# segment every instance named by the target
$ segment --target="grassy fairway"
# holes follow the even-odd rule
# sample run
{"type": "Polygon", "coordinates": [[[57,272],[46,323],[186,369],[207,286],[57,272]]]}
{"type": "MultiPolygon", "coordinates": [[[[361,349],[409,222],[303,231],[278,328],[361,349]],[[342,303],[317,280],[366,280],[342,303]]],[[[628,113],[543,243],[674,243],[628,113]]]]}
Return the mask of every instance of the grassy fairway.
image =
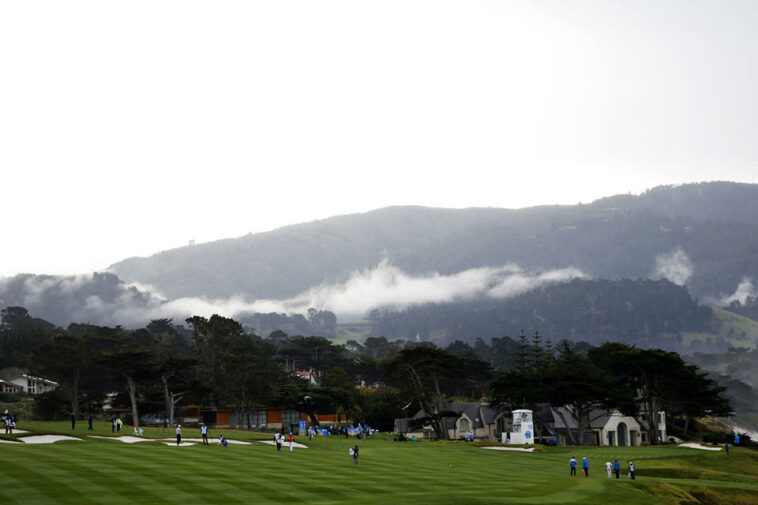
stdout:
{"type": "MultiPolygon", "coordinates": [[[[323,504],[488,504],[493,503],[576,504],[724,503],[739,504],[758,503],[758,452],[743,449],[733,450],[731,455],[673,447],[627,448],[551,448],[530,454],[483,450],[475,445],[458,442],[395,443],[385,437],[360,442],[360,465],[353,466],[347,449],[356,443],[356,438],[322,437],[312,441],[297,437],[310,448],[278,453],[274,447],[256,442],[252,445],[169,447],[157,441],[126,444],[117,441],[86,438],[86,423],[73,433],[86,439],[82,442],[71,441],[45,445],[0,444],[1,460],[0,503],[38,504],[57,503],[87,504],[296,503],[323,504]],[[614,457],[624,464],[631,459],[637,464],[638,480],[607,480],[603,462],[614,457]],[[568,476],[568,458],[587,456],[591,463],[590,478],[568,476]]],[[[38,433],[73,434],[63,423],[25,423],[23,427],[38,433]]],[[[227,438],[250,440],[271,438],[267,435],[222,430],[227,438]]],[[[184,429],[184,437],[199,437],[198,430],[184,429]]],[[[160,429],[151,429],[148,436],[165,436],[160,429]]]]}

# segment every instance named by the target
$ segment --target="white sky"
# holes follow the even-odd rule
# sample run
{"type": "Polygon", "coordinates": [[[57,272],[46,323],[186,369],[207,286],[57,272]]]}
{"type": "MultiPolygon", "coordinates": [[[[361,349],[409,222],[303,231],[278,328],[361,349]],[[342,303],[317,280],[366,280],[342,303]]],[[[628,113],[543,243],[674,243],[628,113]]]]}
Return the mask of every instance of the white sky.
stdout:
{"type": "Polygon", "coordinates": [[[541,204],[586,202],[616,193],[639,192],[659,184],[709,180],[758,181],[758,1],[570,1],[304,1],[19,1],[0,1],[0,274],[88,272],[133,255],[147,255],[169,248],[272,229],[283,225],[399,204],[453,207],[490,206],[514,208],[541,204]]]}

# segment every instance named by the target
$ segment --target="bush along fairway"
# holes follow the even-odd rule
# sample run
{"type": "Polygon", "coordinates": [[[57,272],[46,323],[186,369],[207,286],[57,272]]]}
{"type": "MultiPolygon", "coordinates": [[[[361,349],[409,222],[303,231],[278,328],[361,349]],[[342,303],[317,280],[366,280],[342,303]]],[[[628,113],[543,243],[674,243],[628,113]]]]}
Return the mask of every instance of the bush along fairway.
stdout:
{"type": "MultiPolygon", "coordinates": [[[[211,430],[212,444],[181,447],[163,444],[162,438],[171,439],[173,432],[151,427],[144,432],[148,441],[130,444],[115,440],[89,437],[85,427],[66,430],[65,423],[34,422],[22,427],[31,433],[2,438],[6,440],[41,434],[61,434],[80,437],[82,441],[64,441],[48,444],[0,443],[2,459],[0,501],[5,504],[206,504],[268,503],[349,504],[574,504],[758,504],[758,451],[733,447],[729,454],[669,446],[647,447],[538,447],[531,453],[483,450],[483,446],[499,444],[452,442],[393,442],[389,436],[376,436],[366,440],[339,437],[295,438],[309,448],[290,451],[285,443],[281,451],[260,441],[270,441],[272,435],[232,430],[211,430]],[[618,459],[622,466],[620,480],[606,478],[605,462],[618,459]],[[248,441],[253,444],[222,447],[215,443],[220,433],[230,440],[248,441]],[[574,455],[580,461],[577,477],[569,477],[569,459],[574,455]],[[590,463],[589,478],[581,475],[581,457],[587,457],[590,463]],[[348,449],[357,444],[360,448],[358,465],[354,465],[348,449]],[[626,469],[629,460],[634,461],[637,479],[629,480],[626,469]]],[[[199,429],[184,428],[183,438],[199,438],[199,429]]],[[[102,425],[94,435],[111,437],[110,427],[105,431],[102,425]]],[[[132,435],[128,429],[117,435],[132,435]]]]}

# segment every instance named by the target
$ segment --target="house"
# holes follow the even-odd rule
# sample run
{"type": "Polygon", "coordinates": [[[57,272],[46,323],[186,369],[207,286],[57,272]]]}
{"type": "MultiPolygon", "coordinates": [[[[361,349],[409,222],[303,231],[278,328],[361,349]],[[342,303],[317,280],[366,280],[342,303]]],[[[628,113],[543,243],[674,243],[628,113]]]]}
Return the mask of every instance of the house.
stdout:
{"type": "Polygon", "coordinates": [[[24,390],[18,385],[13,383],[7,382],[1,379],[0,380],[0,392],[9,393],[18,393],[24,390]]]}
{"type": "Polygon", "coordinates": [[[14,386],[21,389],[14,391],[7,391],[10,392],[24,392],[35,395],[51,391],[59,386],[59,384],[55,382],[41,378],[25,374],[22,374],[3,382],[3,391],[6,391],[6,387],[11,388],[14,386]],[[9,382],[12,386],[8,386],[9,382]]]}
{"type": "MultiPolygon", "coordinates": [[[[505,431],[508,423],[504,413],[496,411],[485,402],[454,402],[452,403],[444,403],[442,410],[450,413],[451,415],[443,418],[443,427],[447,430],[448,438],[452,440],[464,439],[466,432],[473,432],[475,439],[499,440],[501,433],[505,431]]],[[[428,417],[422,408],[411,418],[401,418],[395,419],[395,432],[419,438],[432,438],[436,436],[431,425],[417,427],[419,420],[428,417]]]]}
{"type": "Polygon", "coordinates": [[[300,379],[306,381],[310,385],[318,387],[320,384],[319,373],[311,368],[312,369],[300,371],[295,371],[294,374],[300,379]]]}
{"type": "MultiPolygon", "coordinates": [[[[443,426],[447,429],[450,440],[463,439],[466,431],[473,431],[475,439],[496,440],[503,440],[503,434],[510,443],[533,443],[546,442],[556,438],[558,445],[634,446],[648,444],[647,435],[647,426],[644,415],[630,416],[623,415],[618,410],[592,409],[589,414],[590,421],[581,441],[577,440],[579,426],[572,406],[553,407],[544,403],[533,412],[526,410],[516,410],[512,412],[498,412],[485,403],[467,402],[469,403],[444,403],[443,410],[450,412],[451,416],[443,418],[443,426]],[[521,418],[525,414],[533,417],[533,423],[527,417],[523,428],[510,421],[511,415],[521,418]],[[533,442],[514,436],[514,432],[526,434],[526,430],[533,431],[529,437],[533,442]]],[[[436,436],[430,424],[418,426],[421,419],[427,417],[422,409],[412,417],[395,419],[395,432],[419,438],[432,438],[436,436]]],[[[659,435],[662,440],[666,440],[665,412],[661,411],[658,415],[659,435]]]]}
{"type": "Polygon", "coordinates": [[[185,406],[177,408],[177,417],[181,423],[196,423],[201,422],[217,428],[249,428],[258,430],[271,429],[284,429],[291,425],[298,425],[300,420],[308,420],[307,414],[294,410],[272,407],[264,407],[254,408],[247,412],[243,412],[230,408],[205,408],[198,406],[185,406]]]}
{"type": "MultiPolygon", "coordinates": [[[[582,441],[576,440],[579,435],[577,419],[572,406],[554,407],[544,404],[534,414],[542,436],[557,439],[559,445],[572,445],[576,443],[583,445],[610,446],[634,446],[647,444],[647,426],[641,418],[645,416],[630,416],[624,415],[617,410],[593,409],[589,410],[589,426],[584,432],[582,441]]],[[[665,413],[661,411],[659,415],[659,428],[662,440],[666,439],[665,413]]]]}

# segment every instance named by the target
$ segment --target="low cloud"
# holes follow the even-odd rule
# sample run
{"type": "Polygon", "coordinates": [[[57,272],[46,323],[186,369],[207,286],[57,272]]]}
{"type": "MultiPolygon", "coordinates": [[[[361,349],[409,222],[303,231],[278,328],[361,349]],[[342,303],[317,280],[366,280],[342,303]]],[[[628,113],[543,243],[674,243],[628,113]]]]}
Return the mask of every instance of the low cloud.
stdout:
{"type": "Polygon", "coordinates": [[[510,264],[499,267],[487,267],[471,269],[449,275],[433,274],[415,277],[407,274],[384,260],[375,268],[355,273],[344,284],[319,286],[291,299],[282,301],[267,300],[255,303],[275,305],[279,303],[293,312],[301,312],[312,306],[333,311],[340,317],[350,319],[361,317],[374,308],[402,309],[410,306],[431,303],[444,303],[481,297],[504,298],[514,296],[550,283],[563,282],[576,278],[583,278],[587,276],[577,269],[563,269],[533,274],[525,273],[518,265],[510,264]]]}
{"type": "Polygon", "coordinates": [[[748,277],[743,277],[742,281],[739,284],[733,294],[724,296],[715,303],[720,306],[727,306],[736,301],[737,301],[744,305],[748,297],[755,298],[755,293],[754,286],[751,279],[748,277]]]}
{"type": "Polygon", "coordinates": [[[0,279],[0,305],[23,305],[34,315],[61,325],[76,322],[104,325],[142,326],[154,318],[173,318],[178,322],[189,316],[218,314],[230,317],[247,312],[305,313],[310,306],[335,312],[342,321],[361,318],[374,308],[402,309],[410,306],[431,303],[443,303],[485,297],[501,299],[515,296],[546,285],[588,277],[578,269],[570,268],[530,273],[513,264],[496,267],[475,268],[448,275],[435,273],[424,276],[411,276],[384,260],[374,268],[356,272],[344,283],[318,286],[292,298],[283,300],[263,299],[250,302],[240,297],[218,300],[193,297],[166,300],[156,294],[125,283],[110,273],[63,277],[43,276],[18,276],[8,279],[0,279]]]}
{"type": "Polygon", "coordinates": [[[664,278],[678,285],[682,286],[686,284],[693,274],[693,266],[688,256],[680,247],[670,252],[657,255],[655,259],[655,268],[652,277],[654,279],[660,279],[664,278]]]}

